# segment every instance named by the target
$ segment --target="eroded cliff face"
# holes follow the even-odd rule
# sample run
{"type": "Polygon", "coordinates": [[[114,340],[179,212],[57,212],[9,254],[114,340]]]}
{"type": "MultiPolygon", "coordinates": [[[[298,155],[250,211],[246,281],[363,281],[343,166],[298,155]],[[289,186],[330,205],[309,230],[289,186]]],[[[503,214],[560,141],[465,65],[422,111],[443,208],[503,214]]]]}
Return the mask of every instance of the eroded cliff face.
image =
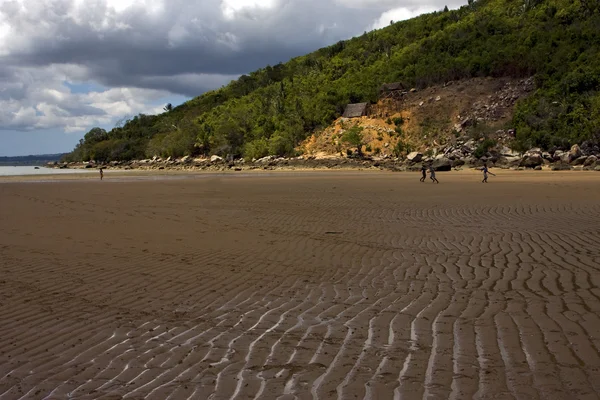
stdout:
{"type": "Polygon", "coordinates": [[[421,91],[409,90],[402,93],[398,99],[385,99],[372,106],[368,116],[359,118],[339,118],[330,127],[309,137],[300,147],[304,154],[318,157],[347,156],[347,150],[351,148],[342,140],[345,131],[355,126],[363,127],[363,153],[373,156],[390,157],[405,156],[414,150],[432,155],[440,153],[445,147],[473,139],[476,143],[481,139],[489,138],[497,142],[500,147],[508,145],[512,134],[510,123],[512,119],[514,106],[518,100],[527,96],[533,89],[533,79],[489,78],[475,78],[431,87],[421,91]]]}

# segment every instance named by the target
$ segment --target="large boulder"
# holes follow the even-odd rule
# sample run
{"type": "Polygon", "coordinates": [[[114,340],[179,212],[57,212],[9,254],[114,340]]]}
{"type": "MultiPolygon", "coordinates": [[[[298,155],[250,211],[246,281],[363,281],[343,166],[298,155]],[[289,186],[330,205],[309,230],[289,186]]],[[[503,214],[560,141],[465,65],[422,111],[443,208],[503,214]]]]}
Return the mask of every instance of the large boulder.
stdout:
{"type": "Polygon", "coordinates": [[[552,166],[552,171],[558,171],[571,170],[574,168],[570,165],[565,163],[557,163],[552,166]]]}
{"type": "Polygon", "coordinates": [[[543,159],[541,155],[541,153],[532,153],[527,155],[526,155],[522,158],[520,163],[519,166],[527,168],[534,168],[539,165],[542,165],[544,160],[543,159]]]}
{"type": "Polygon", "coordinates": [[[461,158],[458,158],[452,161],[452,165],[454,168],[459,167],[465,165],[465,159],[461,158]]]}
{"type": "Polygon", "coordinates": [[[519,156],[519,153],[513,150],[506,146],[502,146],[499,151],[500,154],[506,157],[508,157],[519,156]]]}
{"type": "Polygon", "coordinates": [[[540,148],[533,148],[529,150],[524,154],[527,155],[542,155],[543,152],[542,151],[540,148]]]}
{"type": "Polygon", "coordinates": [[[584,166],[590,166],[595,165],[598,161],[598,157],[594,155],[588,157],[587,158],[584,163],[584,166]]]}
{"type": "Polygon", "coordinates": [[[600,143],[596,143],[593,141],[589,141],[589,140],[583,142],[580,147],[584,155],[600,155],[600,143]]]}
{"type": "Polygon", "coordinates": [[[552,160],[555,161],[559,161],[561,160],[563,155],[565,152],[561,150],[557,150],[552,153],[552,160]]]}
{"type": "Polygon", "coordinates": [[[411,152],[411,153],[407,155],[407,159],[412,162],[418,163],[419,162],[423,159],[423,154],[418,152],[411,152]]]}
{"type": "Polygon", "coordinates": [[[570,152],[563,152],[560,156],[559,161],[562,163],[566,164],[570,163],[572,159],[571,156],[570,152]]]}
{"type": "Polygon", "coordinates": [[[588,157],[584,156],[581,156],[573,160],[572,161],[572,165],[578,166],[580,165],[584,165],[587,160],[588,157]]]}
{"type": "Polygon", "coordinates": [[[210,161],[214,163],[214,162],[218,162],[223,160],[223,158],[219,156],[215,155],[213,155],[212,157],[211,155],[210,161]]]}
{"type": "Polygon", "coordinates": [[[445,157],[440,157],[442,158],[437,158],[433,161],[432,165],[435,170],[438,171],[450,171],[452,168],[452,161],[445,157]]]}
{"type": "Polygon", "coordinates": [[[580,145],[574,144],[571,148],[569,152],[571,162],[577,159],[583,155],[583,154],[579,146],[580,145]]]}

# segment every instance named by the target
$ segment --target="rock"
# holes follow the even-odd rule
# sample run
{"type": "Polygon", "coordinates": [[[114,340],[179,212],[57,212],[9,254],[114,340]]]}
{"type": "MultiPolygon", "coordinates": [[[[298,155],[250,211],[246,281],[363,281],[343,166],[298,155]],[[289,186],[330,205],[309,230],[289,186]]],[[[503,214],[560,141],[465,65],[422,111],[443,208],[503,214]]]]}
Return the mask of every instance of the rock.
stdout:
{"type": "Polygon", "coordinates": [[[463,128],[464,128],[471,125],[472,123],[471,119],[468,117],[464,119],[459,123],[462,129],[463,128]]]}
{"type": "Polygon", "coordinates": [[[437,171],[450,171],[452,168],[452,161],[447,158],[443,157],[441,158],[437,158],[432,162],[433,168],[437,171]]]}
{"type": "Polygon", "coordinates": [[[519,156],[519,153],[513,150],[506,146],[503,146],[499,151],[501,155],[508,157],[514,157],[519,156]]]}
{"type": "Polygon", "coordinates": [[[572,164],[575,166],[584,165],[587,160],[588,157],[584,156],[580,156],[572,161],[572,164]]]}
{"type": "Polygon", "coordinates": [[[423,159],[423,154],[418,152],[411,152],[411,153],[407,155],[407,159],[412,162],[418,163],[419,162],[423,159]]]}
{"type": "Polygon", "coordinates": [[[214,163],[214,162],[218,162],[223,160],[223,158],[216,155],[212,155],[214,156],[211,156],[210,161],[214,163]]]}
{"type": "Polygon", "coordinates": [[[572,161],[582,156],[583,155],[579,145],[576,144],[572,146],[570,151],[569,152],[571,158],[571,162],[572,161]]]}
{"type": "Polygon", "coordinates": [[[465,160],[463,158],[459,158],[455,160],[454,160],[452,165],[456,168],[461,166],[465,165],[465,160]]]}
{"type": "Polygon", "coordinates": [[[455,160],[460,159],[464,157],[464,155],[462,152],[458,151],[454,151],[448,154],[447,153],[447,158],[452,159],[450,160],[455,160]]]}
{"type": "Polygon", "coordinates": [[[435,99],[436,102],[441,100],[441,96],[437,96],[435,99]]]}
{"type": "Polygon", "coordinates": [[[181,158],[180,162],[185,163],[191,160],[191,158],[188,154],[188,156],[185,156],[181,158]]]}
{"type": "Polygon", "coordinates": [[[552,166],[552,171],[556,171],[571,170],[572,168],[569,164],[563,163],[557,163],[552,166]]]}
{"type": "Polygon", "coordinates": [[[262,158],[261,158],[254,161],[255,163],[259,163],[261,164],[266,163],[270,163],[276,159],[276,157],[274,156],[267,156],[262,158]]]}
{"type": "Polygon", "coordinates": [[[520,163],[520,167],[530,168],[534,168],[539,165],[543,165],[543,159],[540,152],[540,154],[531,154],[527,155],[522,159],[520,163]]]}
{"type": "Polygon", "coordinates": [[[534,170],[539,171],[543,170],[542,169],[542,167],[543,166],[539,165],[535,167],[534,170]]]}
{"type": "Polygon", "coordinates": [[[558,161],[562,159],[564,153],[566,152],[559,150],[555,150],[552,156],[552,158],[554,161],[558,161]]]}
{"type": "Polygon", "coordinates": [[[587,158],[584,163],[584,166],[590,166],[596,164],[598,161],[598,157],[594,155],[588,157],[587,158]]]}
{"type": "Polygon", "coordinates": [[[529,150],[525,153],[526,156],[531,155],[542,155],[542,150],[539,148],[533,148],[529,150]]]}
{"type": "Polygon", "coordinates": [[[594,170],[595,171],[596,171],[600,172],[600,165],[599,165],[595,167],[594,170]]]}
{"type": "Polygon", "coordinates": [[[568,152],[563,152],[560,156],[559,161],[562,163],[566,164],[570,163],[571,159],[571,154],[568,152]]]}

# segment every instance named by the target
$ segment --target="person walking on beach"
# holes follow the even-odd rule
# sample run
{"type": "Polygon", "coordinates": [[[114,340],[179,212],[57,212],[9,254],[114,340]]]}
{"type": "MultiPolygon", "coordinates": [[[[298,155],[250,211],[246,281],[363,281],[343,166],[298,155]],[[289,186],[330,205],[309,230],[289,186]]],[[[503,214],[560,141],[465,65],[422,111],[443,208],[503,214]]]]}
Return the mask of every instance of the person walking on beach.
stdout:
{"type": "Polygon", "coordinates": [[[100,170],[100,179],[103,180],[103,168],[100,168],[99,172],[100,170]]]}
{"type": "Polygon", "coordinates": [[[422,164],[421,170],[422,174],[422,177],[420,178],[420,182],[424,182],[426,178],[426,174],[427,168],[425,165],[426,164],[422,164]]]}
{"type": "Polygon", "coordinates": [[[430,164],[429,169],[430,175],[430,179],[434,182],[439,184],[439,181],[436,179],[435,174],[435,169],[434,169],[432,164],[430,164]]]}
{"type": "Polygon", "coordinates": [[[483,169],[482,167],[483,174],[483,178],[482,183],[487,183],[488,175],[488,173],[494,176],[497,176],[489,171],[487,165],[488,164],[484,164],[483,169]]]}

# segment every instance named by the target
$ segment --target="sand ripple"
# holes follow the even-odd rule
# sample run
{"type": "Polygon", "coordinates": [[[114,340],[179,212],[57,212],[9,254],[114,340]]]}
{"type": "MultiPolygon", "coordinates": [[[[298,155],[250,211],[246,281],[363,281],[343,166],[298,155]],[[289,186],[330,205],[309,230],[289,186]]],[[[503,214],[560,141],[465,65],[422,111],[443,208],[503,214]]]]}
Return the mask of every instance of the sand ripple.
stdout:
{"type": "Polygon", "coordinates": [[[312,177],[276,177],[124,183],[72,182],[56,184],[0,184],[0,399],[143,399],[356,399],[493,399],[599,399],[600,393],[600,194],[599,180],[562,181],[563,177],[538,181],[501,178],[485,187],[469,176],[441,176],[442,185],[421,185],[413,175],[320,175],[312,177]]]}

